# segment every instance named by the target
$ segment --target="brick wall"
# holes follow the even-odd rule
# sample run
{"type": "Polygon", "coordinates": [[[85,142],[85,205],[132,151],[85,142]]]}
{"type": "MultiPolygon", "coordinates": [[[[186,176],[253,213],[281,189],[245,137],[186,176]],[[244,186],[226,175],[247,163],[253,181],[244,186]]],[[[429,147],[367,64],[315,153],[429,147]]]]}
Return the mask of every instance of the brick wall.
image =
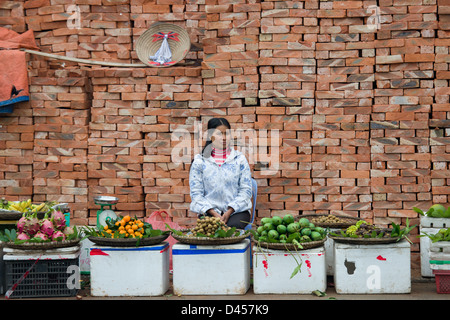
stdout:
{"type": "MultiPolygon", "coordinates": [[[[186,130],[194,136],[196,120],[205,124],[213,116],[227,117],[235,128],[279,130],[279,169],[266,176],[252,164],[259,187],[257,217],[289,213],[332,213],[359,216],[380,225],[403,222],[408,217],[418,224],[418,216],[410,209],[415,206],[425,209],[433,203],[450,204],[450,92],[449,88],[450,0],[291,1],[227,0],[95,0],[31,0],[27,1],[3,1],[0,5],[0,25],[21,32],[32,28],[42,51],[95,60],[136,62],[135,41],[154,21],[166,21],[186,27],[194,47],[187,57],[188,64],[165,68],[113,68],[84,65],[28,55],[31,101],[17,105],[13,114],[0,116],[0,195],[10,199],[31,198],[35,201],[54,200],[71,203],[74,224],[94,224],[97,207],[93,202],[94,195],[105,194],[119,196],[118,210],[142,217],[160,208],[169,210],[179,224],[189,225],[195,217],[189,210],[188,163],[175,163],[170,155],[176,142],[170,140],[172,133],[178,129],[186,130]],[[70,3],[80,11],[81,29],[70,29],[67,23],[72,13],[70,3]]],[[[414,263],[418,262],[418,239],[413,239],[414,263]]]]}

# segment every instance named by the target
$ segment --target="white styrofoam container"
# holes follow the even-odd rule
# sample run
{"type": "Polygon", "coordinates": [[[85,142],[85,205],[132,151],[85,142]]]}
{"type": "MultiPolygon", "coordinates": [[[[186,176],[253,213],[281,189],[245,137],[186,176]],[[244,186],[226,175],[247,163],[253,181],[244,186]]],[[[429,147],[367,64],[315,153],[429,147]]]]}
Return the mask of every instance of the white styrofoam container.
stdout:
{"type": "Polygon", "coordinates": [[[335,242],[334,246],[335,250],[334,280],[336,292],[340,294],[374,294],[397,293],[410,293],[411,289],[411,271],[410,244],[405,240],[393,244],[363,245],[347,244],[335,242]]]}
{"type": "Polygon", "coordinates": [[[80,253],[80,259],[79,263],[80,267],[80,272],[83,273],[90,273],[90,248],[95,244],[92,242],[87,238],[86,238],[81,241],[80,242],[81,246],[80,253]]]}
{"type": "MultiPolygon", "coordinates": [[[[333,276],[334,272],[334,240],[329,237],[327,237],[325,243],[324,242],[325,252],[326,267],[327,275],[333,276]]],[[[341,229],[330,229],[329,232],[339,233],[341,229]]]]}
{"type": "Polygon", "coordinates": [[[424,216],[420,216],[420,227],[427,228],[437,228],[441,229],[442,228],[446,228],[450,227],[450,218],[436,218],[424,216]]]}
{"type": "Polygon", "coordinates": [[[446,241],[437,241],[439,242],[431,243],[429,251],[429,258],[430,268],[433,270],[450,270],[450,242],[446,241]]]}
{"type": "Polygon", "coordinates": [[[60,248],[40,250],[24,250],[12,248],[4,247],[3,250],[4,254],[3,258],[8,261],[17,260],[47,260],[73,259],[80,256],[80,245],[75,246],[60,248]]]}
{"type": "Polygon", "coordinates": [[[242,295],[246,293],[250,286],[250,239],[245,239],[239,243],[226,245],[192,245],[179,243],[175,243],[172,248],[173,274],[173,286],[174,294],[179,295],[242,295]]]}
{"type": "MultiPolygon", "coordinates": [[[[429,238],[425,236],[420,238],[420,246],[421,268],[421,275],[424,277],[435,277],[430,266],[430,247],[432,243],[430,238],[429,238]]],[[[440,230],[439,228],[421,227],[420,230],[420,234],[422,235],[426,233],[429,234],[435,234],[440,230]]]]}
{"type": "MultiPolygon", "coordinates": [[[[450,227],[450,218],[436,218],[424,216],[420,216],[420,235],[425,233],[430,234],[435,234],[441,229],[450,227]]],[[[430,255],[430,250],[431,240],[427,237],[420,237],[420,246],[421,268],[421,275],[424,277],[436,277],[433,273],[429,262],[430,260],[429,253],[430,255]]]]}
{"type": "Polygon", "coordinates": [[[90,271],[91,293],[94,296],[159,296],[164,294],[168,290],[169,284],[169,256],[168,251],[169,245],[166,241],[156,245],[137,247],[124,247],[92,246],[90,253],[90,271]]]}
{"type": "Polygon", "coordinates": [[[326,291],[326,268],[325,249],[323,245],[322,247],[307,250],[291,251],[291,253],[283,250],[273,250],[258,248],[253,248],[253,290],[255,294],[310,294],[315,290],[326,291]],[[291,274],[298,265],[295,259],[301,264],[300,272],[290,279],[291,274]]]}

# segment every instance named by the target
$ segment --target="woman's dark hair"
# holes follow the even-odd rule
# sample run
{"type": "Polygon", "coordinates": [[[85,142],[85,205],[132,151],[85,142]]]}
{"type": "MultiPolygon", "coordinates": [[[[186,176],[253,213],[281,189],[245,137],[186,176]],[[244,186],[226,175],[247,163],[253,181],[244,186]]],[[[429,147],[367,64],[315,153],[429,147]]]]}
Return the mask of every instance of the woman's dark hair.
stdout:
{"type": "Polygon", "coordinates": [[[228,128],[229,129],[231,129],[230,123],[224,118],[213,118],[208,121],[207,127],[208,133],[207,140],[203,149],[202,152],[203,157],[207,158],[211,156],[212,147],[211,145],[212,143],[211,136],[214,130],[218,127],[222,125],[228,128]]]}

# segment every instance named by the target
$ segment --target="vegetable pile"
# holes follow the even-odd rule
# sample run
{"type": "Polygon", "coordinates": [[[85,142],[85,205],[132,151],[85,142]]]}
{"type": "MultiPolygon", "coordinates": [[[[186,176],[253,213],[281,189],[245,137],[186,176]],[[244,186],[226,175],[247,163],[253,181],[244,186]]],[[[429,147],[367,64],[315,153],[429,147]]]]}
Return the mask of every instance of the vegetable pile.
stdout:
{"type": "Polygon", "coordinates": [[[99,230],[95,228],[89,227],[85,227],[85,231],[88,236],[101,237],[114,239],[135,238],[139,239],[142,238],[146,238],[158,236],[168,233],[168,231],[164,231],[157,229],[153,229],[152,225],[137,218],[136,217],[132,218],[128,215],[124,216],[120,216],[115,219],[106,220],[106,225],[99,230]]]}
{"type": "Polygon", "coordinates": [[[406,226],[403,228],[399,225],[392,223],[392,229],[385,229],[381,228],[363,220],[361,220],[350,226],[346,229],[340,230],[339,234],[330,231],[330,235],[338,237],[363,238],[384,238],[389,237],[402,239],[404,236],[409,242],[409,240],[406,236],[417,226],[415,225],[411,227],[409,225],[409,219],[406,220],[406,226]]]}
{"type": "Polygon", "coordinates": [[[326,236],[326,230],[321,227],[317,227],[306,218],[300,218],[298,222],[295,221],[292,215],[288,214],[283,217],[277,216],[270,218],[266,217],[261,219],[261,226],[257,227],[256,232],[254,235],[255,239],[260,242],[281,243],[298,243],[323,240],[326,236]]]}
{"type": "Polygon", "coordinates": [[[26,242],[46,242],[55,241],[72,240],[78,238],[78,233],[75,227],[66,227],[66,220],[64,214],[58,210],[51,210],[52,212],[50,218],[48,215],[50,211],[46,213],[43,219],[37,219],[37,212],[28,213],[24,213],[17,223],[17,230],[5,230],[5,234],[0,236],[0,241],[12,241],[18,244],[26,242]]]}
{"type": "MultiPolygon", "coordinates": [[[[216,238],[225,238],[238,236],[241,234],[241,230],[231,227],[227,226],[219,217],[208,217],[202,216],[201,218],[197,219],[196,224],[194,227],[186,231],[172,229],[167,223],[166,226],[173,234],[180,236],[195,237],[205,237],[213,239],[216,238]]],[[[249,232],[245,231],[244,234],[249,232]]]]}
{"type": "Polygon", "coordinates": [[[413,207],[413,210],[423,216],[431,217],[436,218],[450,218],[450,207],[446,208],[441,204],[434,204],[425,212],[424,212],[420,209],[416,207],[413,207]]]}
{"type": "Polygon", "coordinates": [[[419,235],[419,237],[423,237],[425,236],[430,238],[433,243],[441,241],[450,241],[450,228],[442,228],[435,234],[430,234],[424,233],[423,235],[419,235]]]}

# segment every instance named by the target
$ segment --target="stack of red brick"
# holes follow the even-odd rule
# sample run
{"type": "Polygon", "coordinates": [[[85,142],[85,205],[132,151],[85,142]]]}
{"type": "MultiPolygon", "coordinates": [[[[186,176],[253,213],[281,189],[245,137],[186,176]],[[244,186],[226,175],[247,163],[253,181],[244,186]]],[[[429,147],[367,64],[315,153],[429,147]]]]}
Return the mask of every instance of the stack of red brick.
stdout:
{"type": "MultiPolygon", "coordinates": [[[[426,209],[433,203],[450,204],[450,58],[450,0],[351,0],[345,1],[209,0],[197,1],[175,0],[100,0],[92,1],[30,0],[0,2],[0,25],[21,32],[33,28],[41,51],[95,60],[139,62],[134,48],[137,38],[155,21],[175,23],[188,29],[193,47],[187,58],[189,63],[166,68],[113,68],[75,64],[29,55],[31,102],[17,105],[14,114],[0,116],[0,195],[10,199],[31,198],[35,201],[54,200],[69,203],[73,209],[73,223],[95,223],[96,206],[92,198],[100,193],[119,197],[118,211],[142,217],[158,209],[168,210],[182,226],[194,222],[195,214],[189,211],[189,161],[176,162],[172,152],[178,141],[172,134],[180,130],[193,137],[199,120],[204,128],[211,117],[227,117],[234,128],[254,130],[254,143],[262,145],[261,130],[279,130],[279,155],[271,162],[278,162],[279,168],[267,174],[260,170],[262,158],[249,159],[259,186],[257,217],[299,212],[349,214],[384,225],[392,221],[399,223],[409,217],[417,224],[418,218],[412,207],[426,209]],[[77,11],[80,15],[80,29],[74,28],[77,11]]],[[[238,140],[238,148],[245,149],[245,141],[238,140]]],[[[275,146],[268,145],[264,150],[276,152],[275,146]]],[[[417,238],[412,250],[417,252],[417,238]]]]}

